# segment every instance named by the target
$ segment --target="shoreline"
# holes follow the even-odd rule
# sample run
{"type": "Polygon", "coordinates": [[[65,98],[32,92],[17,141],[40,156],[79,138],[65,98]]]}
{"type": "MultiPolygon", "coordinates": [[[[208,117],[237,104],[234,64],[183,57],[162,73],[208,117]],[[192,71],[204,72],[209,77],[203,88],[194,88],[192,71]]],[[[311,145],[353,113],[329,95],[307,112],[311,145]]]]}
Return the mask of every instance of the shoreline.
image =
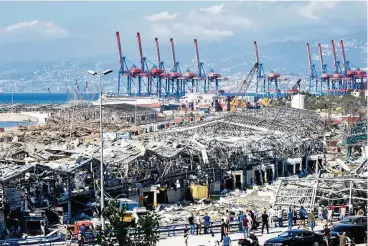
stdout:
{"type": "Polygon", "coordinates": [[[26,122],[39,122],[39,119],[36,117],[19,113],[0,113],[0,122],[17,122],[21,123],[26,122]]]}

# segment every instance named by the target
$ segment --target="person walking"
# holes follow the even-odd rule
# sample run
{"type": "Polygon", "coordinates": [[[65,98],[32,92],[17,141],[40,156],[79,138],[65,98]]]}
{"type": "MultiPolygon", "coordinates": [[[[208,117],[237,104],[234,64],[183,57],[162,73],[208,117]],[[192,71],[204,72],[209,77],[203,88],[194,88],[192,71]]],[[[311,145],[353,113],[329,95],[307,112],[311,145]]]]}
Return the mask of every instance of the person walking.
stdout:
{"type": "Polygon", "coordinates": [[[210,225],[210,218],[207,213],[206,213],[204,217],[203,216],[204,224],[204,234],[208,234],[208,230],[210,225]]]}
{"type": "Polygon", "coordinates": [[[311,227],[311,229],[313,232],[316,225],[315,221],[315,217],[313,213],[313,211],[310,211],[309,215],[309,219],[311,227]]]}
{"type": "Polygon", "coordinates": [[[231,246],[231,239],[228,234],[227,232],[225,236],[223,239],[223,246],[231,246]]]}
{"type": "Polygon", "coordinates": [[[189,232],[187,225],[185,225],[184,232],[184,242],[185,246],[188,246],[188,241],[189,235],[188,230],[189,232]]]}
{"type": "Polygon", "coordinates": [[[291,230],[293,226],[293,213],[291,209],[289,209],[289,211],[287,215],[288,225],[288,230],[291,230]]]}
{"type": "Polygon", "coordinates": [[[267,213],[266,212],[265,210],[261,217],[262,221],[262,236],[263,234],[265,226],[267,230],[267,234],[269,234],[269,218],[267,213]]]}
{"type": "Polygon", "coordinates": [[[305,224],[306,216],[306,209],[302,206],[301,205],[300,214],[300,224],[298,228],[303,225],[304,229],[306,226],[306,222],[305,224]]]}
{"type": "Polygon", "coordinates": [[[194,217],[192,213],[188,219],[188,220],[190,227],[190,234],[193,235],[194,235],[195,228],[194,221],[194,217]]]}
{"type": "Polygon", "coordinates": [[[271,205],[268,211],[269,226],[272,227],[274,222],[275,215],[275,211],[271,205]]]}
{"type": "Polygon", "coordinates": [[[197,213],[196,218],[196,235],[199,235],[197,234],[201,235],[202,219],[199,213],[197,213]]]}
{"type": "Polygon", "coordinates": [[[243,226],[243,230],[244,238],[247,238],[248,236],[248,227],[249,229],[248,225],[249,221],[248,222],[248,217],[245,215],[243,218],[243,222],[242,220],[243,226]]]}
{"type": "Polygon", "coordinates": [[[279,207],[277,211],[277,215],[278,225],[279,227],[283,227],[283,211],[281,207],[279,207]]]}
{"type": "Polygon", "coordinates": [[[225,235],[226,227],[226,225],[224,219],[222,219],[221,228],[221,238],[220,242],[222,242],[224,237],[225,237],[226,233],[225,235]]]}

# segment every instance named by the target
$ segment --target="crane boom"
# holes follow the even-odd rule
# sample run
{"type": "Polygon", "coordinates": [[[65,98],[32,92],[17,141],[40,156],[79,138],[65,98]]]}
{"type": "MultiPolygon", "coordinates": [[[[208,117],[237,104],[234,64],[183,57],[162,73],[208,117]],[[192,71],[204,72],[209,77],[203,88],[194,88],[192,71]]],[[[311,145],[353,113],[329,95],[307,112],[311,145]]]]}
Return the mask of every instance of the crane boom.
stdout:
{"type": "Polygon", "coordinates": [[[345,52],[343,40],[340,40],[341,51],[342,55],[344,70],[345,74],[347,71],[347,64],[345,54],[345,52]]]}
{"type": "Polygon", "coordinates": [[[117,41],[118,51],[119,59],[120,69],[122,69],[122,58],[123,60],[122,55],[121,45],[120,36],[119,32],[116,32],[116,37],[117,41]]]}
{"type": "Polygon", "coordinates": [[[256,61],[256,63],[259,64],[259,59],[258,50],[257,43],[258,42],[254,41],[254,46],[256,61]]]}
{"type": "Polygon", "coordinates": [[[322,73],[324,72],[323,69],[324,71],[323,64],[323,57],[322,48],[320,43],[318,43],[319,56],[321,69],[322,73]]]}
{"type": "Polygon", "coordinates": [[[311,57],[310,46],[308,42],[306,45],[308,57],[308,62],[310,73],[311,74],[313,73],[312,62],[311,57]]]}
{"type": "MultiPolygon", "coordinates": [[[[171,51],[172,55],[172,59],[174,70],[176,67],[176,63],[175,50],[173,38],[170,38],[171,51]]],[[[177,72],[176,70],[175,72],[177,72]]]]}
{"type": "Polygon", "coordinates": [[[160,53],[158,39],[156,36],[155,41],[156,50],[157,62],[158,66],[160,66],[161,62],[160,57],[160,53]]]}
{"type": "Polygon", "coordinates": [[[141,33],[137,32],[137,37],[138,45],[139,57],[142,71],[143,70],[144,70],[143,58],[143,54],[141,40],[140,34],[141,33]]]}
{"type": "Polygon", "coordinates": [[[199,57],[198,46],[197,39],[194,39],[195,51],[196,60],[197,66],[197,74],[200,75],[200,64],[199,57]]]}
{"type": "Polygon", "coordinates": [[[337,62],[336,53],[334,40],[331,40],[332,51],[333,55],[334,63],[335,72],[337,73],[338,71],[337,62]]]}
{"type": "Polygon", "coordinates": [[[240,88],[239,93],[244,89],[244,93],[247,92],[247,91],[254,76],[254,75],[258,68],[258,63],[255,63],[251,70],[248,74],[246,78],[243,82],[240,88]]]}

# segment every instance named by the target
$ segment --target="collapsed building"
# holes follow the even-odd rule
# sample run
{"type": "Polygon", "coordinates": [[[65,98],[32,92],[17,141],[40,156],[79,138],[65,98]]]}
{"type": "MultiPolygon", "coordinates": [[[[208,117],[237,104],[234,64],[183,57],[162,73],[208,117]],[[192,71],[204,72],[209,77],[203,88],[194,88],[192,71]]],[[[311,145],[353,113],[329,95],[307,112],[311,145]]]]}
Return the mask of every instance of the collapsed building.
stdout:
{"type": "MultiPolygon", "coordinates": [[[[144,196],[147,204],[155,204],[173,203],[190,197],[188,190],[191,184],[202,184],[208,187],[211,195],[226,189],[242,188],[269,184],[279,178],[275,204],[284,206],[305,204],[311,207],[333,194],[338,194],[340,185],[328,190],[334,181],[327,164],[328,158],[326,147],[326,122],[316,113],[308,111],[288,108],[265,108],[229,114],[179,127],[137,136],[133,139],[121,137],[104,138],[104,181],[106,198],[123,197],[139,201],[144,196]],[[309,176],[303,186],[298,177],[309,176]]],[[[14,138],[11,143],[1,145],[3,155],[0,161],[3,165],[0,180],[2,199],[0,210],[0,219],[21,226],[25,232],[32,233],[32,229],[26,222],[32,211],[45,211],[38,216],[39,220],[57,223],[68,223],[76,219],[90,218],[99,213],[100,179],[100,151],[98,141],[68,140],[64,137],[64,141],[41,147],[28,145],[14,138]]],[[[109,124],[131,125],[137,119],[154,124],[157,119],[157,111],[141,108],[134,113],[135,106],[104,105],[104,121],[109,124]]],[[[92,125],[98,122],[99,114],[97,108],[89,106],[60,109],[54,112],[48,121],[60,125],[73,123],[92,125]]],[[[365,157],[354,159],[361,167],[341,170],[348,178],[342,182],[346,192],[364,200],[367,196],[362,190],[367,188],[358,180],[366,171],[366,162],[361,162],[365,157]]],[[[356,148],[365,142],[359,138],[356,148]]],[[[351,145],[351,134],[345,137],[351,145]]],[[[357,130],[351,129],[351,133],[355,136],[357,130]]]]}

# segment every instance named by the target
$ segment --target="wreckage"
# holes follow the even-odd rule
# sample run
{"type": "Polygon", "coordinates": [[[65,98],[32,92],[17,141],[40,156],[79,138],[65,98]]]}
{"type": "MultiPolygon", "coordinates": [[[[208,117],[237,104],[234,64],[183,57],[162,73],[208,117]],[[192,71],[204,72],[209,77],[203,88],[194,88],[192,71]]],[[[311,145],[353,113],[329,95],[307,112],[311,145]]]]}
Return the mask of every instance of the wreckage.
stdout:
{"type": "MultiPolygon", "coordinates": [[[[132,140],[126,127],[124,132],[104,133],[105,194],[106,198],[123,197],[138,200],[144,193],[152,202],[166,203],[178,201],[186,197],[184,191],[191,183],[208,185],[211,194],[222,190],[269,184],[279,178],[275,204],[285,206],[300,204],[311,207],[325,200],[337,199],[339,189],[342,187],[345,195],[350,193],[351,203],[358,198],[366,199],[365,187],[359,180],[367,170],[366,157],[355,159],[356,165],[343,170],[346,180],[336,180],[325,173],[334,173],[327,164],[326,150],[325,121],[315,112],[286,108],[265,108],[258,110],[252,110],[224,115],[204,121],[194,122],[189,126],[175,127],[137,136],[132,140]],[[295,175],[302,177],[310,175],[305,182],[299,182],[295,175]],[[157,188],[166,189],[158,195],[152,195],[157,188]],[[333,187],[333,182],[340,182],[342,186],[333,187]]],[[[50,139],[49,135],[36,134],[30,127],[10,143],[2,143],[2,169],[0,180],[2,205],[0,209],[7,219],[15,219],[18,210],[51,209],[60,208],[65,214],[61,222],[68,223],[72,218],[81,213],[90,217],[99,212],[100,153],[98,143],[93,140],[99,137],[93,129],[88,130],[89,140],[83,138],[71,140],[71,131],[64,134],[62,140],[51,144],[45,140],[43,145],[24,143],[26,133],[50,139]]],[[[95,123],[98,116],[95,109],[75,109],[58,109],[50,119],[48,127],[59,124],[66,120],[70,124],[80,120],[78,128],[85,122],[84,130],[95,123]]],[[[121,106],[110,107],[106,116],[108,122],[116,124],[123,122],[122,126],[129,125],[136,116],[121,106]]],[[[138,117],[151,123],[155,121],[158,113],[143,109],[138,117]]],[[[351,130],[350,133],[356,134],[356,130],[351,130]]],[[[356,144],[363,144],[360,139],[356,144]]]]}

